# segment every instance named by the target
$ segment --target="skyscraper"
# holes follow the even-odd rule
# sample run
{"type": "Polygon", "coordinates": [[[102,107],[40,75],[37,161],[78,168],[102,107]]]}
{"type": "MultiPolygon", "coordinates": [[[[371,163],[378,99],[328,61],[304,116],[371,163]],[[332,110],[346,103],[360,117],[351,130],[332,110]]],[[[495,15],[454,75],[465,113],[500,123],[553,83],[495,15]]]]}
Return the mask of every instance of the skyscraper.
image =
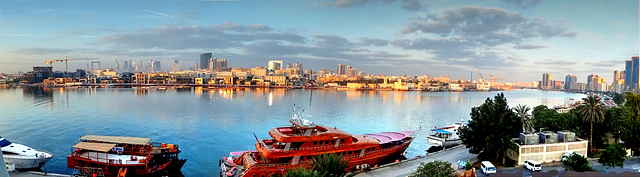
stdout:
{"type": "Polygon", "coordinates": [[[337,67],[337,73],[338,75],[342,75],[346,74],[346,69],[344,65],[342,64],[338,64],[337,67]]]}
{"type": "Polygon", "coordinates": [[[624,71],[616,70],[615,70],[613,74],[613,84],[617,84],[619,81],[624,79],[624,71]]]}
{"type": "Polygon", "coordinates": [[[283,63],[282,60],[271,60],[269,61],[268,62],[268,72],[275,72],[275,70],[283,69],[282,68],[283,63]]]}
{"type": "Polygon", "coordinates": [[[228,66],[227,59],[216,59],[215,62],[214,67],[214,71],[220,71],[224,68],[228,68],[228,66]]]}
{"type": "Polygon", "coordinates": [[[179,60],[174,60],[172,70],[173,71],[175,72],[180,71],[179,66],[179,60]]]}
{"type": "Polygon", "coordinates": [[[541,88],[544,89],[550,89],[551,87],[551,80],[553,80],[553,77],[551,73],[544,73],[542,77],[542,84],[541,88]]]}
{"type": "Polygon", "coordinates": [[[625,84],[624,84],[626,88],[625,90],[630,90],[634,88],[632,86],[633,84],[632,80],[633,76],[633,60],[625,60],[625,84]]]}
{"type": "Polygon", "coordinates": [[[638,88],[639,79],[638,75],[640,71],[640,59],[638,56],[634,56],[633,58],[632,56],[632,61],[633,65],[632,70],[632,76],[630,84],[630,89],[637,90],[638,88]]]}
{"type": "Polygon", "coordinates": [[[212,53],[204,53],[200,54],[200,68],[198,69],[207,69],[209,61],[210,61],[211,58],[212,60],[212,53]]]}
{"type": "Polygon", "coordinates": [[[577,77],[574,75],[568,74],[565,78],[564,88],[565,90],[569,90],[570,88],[571,83],[576,83],[577,81],[577,77]]]}

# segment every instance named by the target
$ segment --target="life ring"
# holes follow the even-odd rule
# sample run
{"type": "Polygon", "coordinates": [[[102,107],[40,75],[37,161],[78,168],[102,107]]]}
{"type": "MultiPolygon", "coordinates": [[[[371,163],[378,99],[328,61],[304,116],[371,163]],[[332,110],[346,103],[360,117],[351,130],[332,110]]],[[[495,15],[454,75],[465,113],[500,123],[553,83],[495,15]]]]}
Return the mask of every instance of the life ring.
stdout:
{"type": "Polygon", "coordinates": [[[139,151],[140,154],[143,154],[144,152],[143,148],[142,150],[141,148],[139,151]]]}

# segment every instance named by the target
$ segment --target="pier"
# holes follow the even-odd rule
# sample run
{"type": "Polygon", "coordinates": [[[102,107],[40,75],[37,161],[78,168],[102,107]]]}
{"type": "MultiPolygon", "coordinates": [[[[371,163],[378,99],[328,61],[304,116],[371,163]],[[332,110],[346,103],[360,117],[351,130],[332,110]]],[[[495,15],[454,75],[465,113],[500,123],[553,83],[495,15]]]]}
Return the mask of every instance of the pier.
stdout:
{"type": "Polygon", "coordinates": [[[73,175],[67,175],[51,173],[38,172],[34,171],[15,171],[13,172],[9,172],[9,176],[12,177],[40,177],[44,176],[61,177],[70,177],[73,175]]]}
{"type": "Polygon", "coordinates": [[[415,172],[422,162],[426,163],[437,160],[449,162],[455,170],[457,168],[457,164],[458,160],[462,161],[466,161],[473,162],[477,161],[477,155],[469,153],[468,149],[463,146],[464,145],[460,145],[455,147],[447,149],[446,150],[428,154],[428,155],[419,157],[411,158],[400,162],[384,165],[356,175],[356,177],[371,177],[384,176],[393,177],[391,176],[406,177],[415,172]]]}

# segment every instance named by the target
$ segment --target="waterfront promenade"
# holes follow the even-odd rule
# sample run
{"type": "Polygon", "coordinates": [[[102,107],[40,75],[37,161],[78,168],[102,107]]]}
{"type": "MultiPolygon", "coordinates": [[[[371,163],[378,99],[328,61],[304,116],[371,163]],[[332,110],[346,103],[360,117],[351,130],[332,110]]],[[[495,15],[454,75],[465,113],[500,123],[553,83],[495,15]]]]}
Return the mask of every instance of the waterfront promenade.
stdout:
{"type": "Polygon", "coordinates": [[[468,149],[463,146],[456,146],[456,147],[435,153],[429,154],[425,156],[410,159],[397,163],[388,164],[357,175],[355,177],[372,177],[385,176],[389,177],[398,176],[406,177],[415,172],[422,162],[426,163],[437,160],[444,161],[451,163],[453,168],[457,170],[457,164],[458,160],[465,161],[473,162],[477,161],[477,155],[469,153],[468,149]]]}

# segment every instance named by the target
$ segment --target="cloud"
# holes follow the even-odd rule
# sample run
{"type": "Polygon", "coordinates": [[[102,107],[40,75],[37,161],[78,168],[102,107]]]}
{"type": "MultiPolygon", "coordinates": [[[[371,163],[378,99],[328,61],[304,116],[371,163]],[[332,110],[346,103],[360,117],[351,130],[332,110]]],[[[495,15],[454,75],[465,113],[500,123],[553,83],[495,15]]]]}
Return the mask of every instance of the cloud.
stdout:
{"type": "Polygon", "coordinates": [[[112,44],[133,49],[169,49],[173,50],[182,49],[220,49],[244,47],[247,42],[252,42],[262,40],[271,40],[298,43],[304,42],[306,38],[296,34],[290,33],[282,33],[274,32],[272,28],[261,24],[247,25],[243,25],[225,22],[225,23],[218,25],[202,26],[187,26],[167,25],[154,28],[143,28],[131,33],[112,34],[101,37],[99,42],[103,43],[112,44]]]}
{"type": "Polygon", "coordinates": [[[374,38],[360,38],[359,46],[385,46],[389,45],[389,41],[384,39],[374,38]]]}
{"type": "Polygon", "coordinates": [[[402,4],[401,7],[403,10],[412,11],[419,11],[427,9],[429,6],[429,4],[425,2],[424,6],[423,4],[422,4],[417,0],[402,0],[402,4]]]}
{"type": "Polygon", "coordinates": [[[25,48],[21,49],[18,49],[11,52],[12,53],[22,54],[29,55],[44,55],[55,54],[62,55],[67,54],[73,51],[73,50],[66,49],[52,48],[25,48]]]}
{"type": "Polygon", "coordinates": [[[536,6],[541,2],[543,1],[541,0],[503,0],[504,2],[508,4],[512,4],[516,6],[518,8],[523,9],[532,8],[536,6]]]}
{"type": "Polygon", "coordinates": [[[532,44],[517,44],[513,46],[515,47],[513,48],[518,49],[536,49],[544,48],[548,47],[544,45],[532,44]]]}
{"type": "Polygon", "coordinates": [[[507,10],[495,7],[492,8],[469,6],[456,9],[448,9],[440,15],[436,14],[430,14],[425,18],[418,18],[411,21],[406,26],[401,32],[406,34],[415,32],[419,32],[433,34],[443,37],[459,36],[466,37],[483,37],[487,35],[504,35],[517,36],[521,38],[532,38],[539,37],[543,38],[558,37],[574,37],[576,32],[570,30],[568,25],[561,22],[549,22],[542,17],[528,18],[517,12],[511,12],[507,10]]]}
{"type": "Polygon", "coordinates": [[[625,63],[620,61],[622,60],[600,60],[602,61],[594,62],[585,62],[585,64],[590,65],[592,65],[596,67],[600,67],[611,68],[616,66],[620,66],[624,64],[625,63]]]}
{"type": "Polygon", "coordinates": [[[178,19],[182,19],[195,23],[203,25],[205,25],[205,23],[188,18],[185,17],[186,14],[191,15],[200,14],[197,12],[190,12],[185,14],[184,12],[175,16],[164,13],[159,12],[150,10],[142,9],[142,11],[153,14],[170,18],[178,19]]]}
{"type": "Polygon", "coordinates": [[[572,61],[560,60],[552,59],[548,59],[546,60],[535,62],[535,64],[545,65],[549,65],[556,66],[561,65],[563,66],[576,64],[576,62],[572,61]]]}

